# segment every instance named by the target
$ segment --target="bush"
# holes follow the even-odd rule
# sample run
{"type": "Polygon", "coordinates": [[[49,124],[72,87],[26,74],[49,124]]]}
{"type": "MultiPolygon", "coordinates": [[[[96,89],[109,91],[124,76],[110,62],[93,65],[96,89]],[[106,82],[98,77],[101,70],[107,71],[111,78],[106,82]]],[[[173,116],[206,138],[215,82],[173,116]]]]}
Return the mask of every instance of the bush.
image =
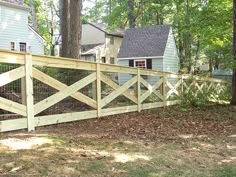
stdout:
{"type": "Polygon", "coordinates": [[[215,84],[210,87],[210,82],[205,81],[197,81],[193,79],[189,79],[191,80],[187,81],[187,85],[191,85],[190,89],[188,89],[184,88],[184,92],[182,95],[182,106],[199,107],[203,107],[208,104],[213,103],[225,103],[229,102],[231,95],[231,84],[226,84],[225,88],[221,90],[222,89],[218,89],[215,84]],[[195,82],[197,84],[192,84],[195,82]],[[203,83],[203,87],[202,85],[203,83]]]}

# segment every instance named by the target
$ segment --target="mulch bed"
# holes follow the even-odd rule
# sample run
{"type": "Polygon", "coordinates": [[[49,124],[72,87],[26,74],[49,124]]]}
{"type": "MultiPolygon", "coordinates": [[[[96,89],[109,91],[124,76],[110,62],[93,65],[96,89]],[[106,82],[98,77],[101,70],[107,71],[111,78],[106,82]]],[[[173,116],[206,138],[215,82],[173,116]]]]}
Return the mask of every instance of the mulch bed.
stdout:
{"type": "Polygon", "coordinates": [[[184,110],[180,107],[176,106],[165,108],[160,108],[147,111],[130,113],[111,116],[98,119],[93,119],[49,126],[37,128],[36,132],[46,132],[62,136],[85,137],[94,137],[104,139],[127,139],[149,141],[153,142],[172,141],[176,141],[180,135],[192,135],[192,137],[205,137],[230,136],[236,134],[236,106],[213,105],[215,106],[209,106],[202,108],[192,108],[184,110]]]}

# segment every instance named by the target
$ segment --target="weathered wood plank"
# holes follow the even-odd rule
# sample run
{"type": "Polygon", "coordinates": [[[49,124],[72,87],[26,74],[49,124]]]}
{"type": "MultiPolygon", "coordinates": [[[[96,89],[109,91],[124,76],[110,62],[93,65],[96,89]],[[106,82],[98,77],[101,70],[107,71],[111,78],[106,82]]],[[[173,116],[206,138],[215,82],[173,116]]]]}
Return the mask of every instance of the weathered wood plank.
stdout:
{"type": "Polygon", "coordinates": [[[0,121],[0,132],[14,131],[15,130],[26,129],[27,127],[27,119],[25,118],[20,118],[22,119],[18,119],[8,120],[0,121]]]}
{"type": "Polygon", "coordinates": [[[35,105],[35,115],[50,107],[59,102],[65,98],[73,94],[79,90],[92,82],[96,80],[96,73],[93,73],[88,76],[75,83],[68,87],[62,90],[47,98],[41,101],[35,105]]]}
{"type": "MultiPolygon", "coordinates": [[[[121,87],[118,85],[109,78],[108,77],[101,73],[101,78],[103,82],[112,88],[116,90],[117,89],[121,87]]],[[[125,91],[123,94],[123,95],[132,101],[137,104],[137,99],[134,95],[130,94],[130,93],[129,91],[125,91]]]]}
{"type": "MultiPolygon", "coordinates": [[[[42,82],[54,88],[59,91],[64,90],[62,89],[68,88],[68,86],[53,78],[42,72],[35,68],[33,68],[33,77],[42,82]]],[[[73,94],[72,93],[71,97],[75,98],[75,99],[84,103],[96,109],[97,107],[96,101],[85,95],[79,92],[77,92],[73,94]]]]}
{"type": "Polygon", "coordinates": [[[0,87],[12,82],[25,76],[25,70],[24,66],[22,66],[20,67],[7,72],[0,74],[0,87]]]}
{"type": "Polygon", "coordinates": [[[123,93],[134,84],[137,82],[137,76],[134,77],[128,81],[123,85],[103,99],[102,98],[101,107],[103,107],[109,103],[123,93]]]}
{"type": "Polygon", "coordinates": [[[26,106],[10,100],[0,97],[0,109],[1,109],[11,112],[24,116],[26,116],[26,106]]]}
{"type": "Polygon", "coordinates": [[[78,112],[70,113],[59,114],[53,115],[43,116],[35,117],[35,125],[38,126],[42,126],[56,124],[62,123],[75,121],[87,119],[94,118],[98,117],[97,116],[97,111],[95,110],[93,110],[91,111],[78,112]]]}

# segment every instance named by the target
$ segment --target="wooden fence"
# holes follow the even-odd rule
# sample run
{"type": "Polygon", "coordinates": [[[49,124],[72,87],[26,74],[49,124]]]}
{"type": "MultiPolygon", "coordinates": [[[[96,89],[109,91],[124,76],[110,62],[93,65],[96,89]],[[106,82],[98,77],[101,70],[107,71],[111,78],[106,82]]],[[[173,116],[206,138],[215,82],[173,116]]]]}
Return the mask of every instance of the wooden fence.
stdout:
{"type": "MultiPolygon", "coordinates": [[[[35,127],[93,118],[105,116],[142,110],[178,104],[184,91],[190,91],[192,86],[199,88],[197,92],[202,92],[205,87],[208,89],[213,88],[219,95],[225,88],[226,81],[214,79],[203,80],[199,78],[195,78],[193,82],[189,80],[189,76],[179,75],[171,73],[162,72],[155,70],[147,70],[143,69],[126,67],[115,65],[96,63],[56,57],[33,55],[27,53],[23,53],[0,50],[0,64],[15,65],[16,68],[0,74],[0,88],[17,80],[21,80],[21,101],[15,101],[0,94],[0,110],[4,110],[18,116],[17,118],[0,120],[0,132],[22,129],[35,130],[35,127]],[[89,106],[88,110],[72,112],[74,111],[57,114],[43,115],[41,113],[68,97],[72,97],[73,99],[89,106]],[[51,68],[58,69],[62,68],[82,71],[86,71],[87,75],[77,80],[72,84],[68,85],[55,78],[51,75],[44,72],[46,68],[51,68]],[[38,80],[58,91],[39,101],[34,101],[37,96],[38,92],[34,93],[34,80],[38,80]],[[133,77],[121,86],[108,76],[117,75],[117,73],[124,73],[129,74],[133,77]],[[128,100],[128,105],[113,104],[109,104],[122,95],[128,100]],[[92,83],[93,97],[88,94],[81,92],[81,90],[92,83]],[[158,78],[154,84],[150,84],[145,78],[154,77],[158,78]],[[106,85],[113,90],[109,93],[104,94],[103,89],[106,85]],[[156,97],[158,101],[153,101],[150,97],[156,97]]],[[[67,76],[68,80],[71,76],[67,76]]]]}

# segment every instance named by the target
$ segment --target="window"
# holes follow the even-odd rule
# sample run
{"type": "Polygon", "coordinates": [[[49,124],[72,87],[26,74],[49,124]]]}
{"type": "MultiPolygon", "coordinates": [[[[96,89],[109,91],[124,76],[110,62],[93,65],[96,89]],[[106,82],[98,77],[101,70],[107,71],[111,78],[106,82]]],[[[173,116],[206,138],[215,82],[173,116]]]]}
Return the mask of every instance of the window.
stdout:
{"type": "Polygon", "coordinates": [[[10,45],[11,43],[11,50],[14,51],[15,49],[15,42],[11,42],[10,45]]]}
{"type": "Polygon", "coordinates": [[[135,64],[134,67],[141,68],[146,68],[146,60],[135,60],[135,64]]]}
{"type": "Polygon", "coordinates": [[[102,59],[102,63],[106,63],[106,57],[105,57],[100,58],[102,59]]]}
{"type": "Polygon", "coordinates": [[[114,57],[110,57],[110,64],[115,64],[115,58],[114,57]]]}
{"type": "Polygon", "coordinates": [[[26,52],[26,43],[20,43],[20,51],[22,52],[26,52]]]}
{"type": "Polygon", "coordinates": [[[112,35],[110,38],[110,44],[113,45],[114,45],[114,37],[112,35]]]}

